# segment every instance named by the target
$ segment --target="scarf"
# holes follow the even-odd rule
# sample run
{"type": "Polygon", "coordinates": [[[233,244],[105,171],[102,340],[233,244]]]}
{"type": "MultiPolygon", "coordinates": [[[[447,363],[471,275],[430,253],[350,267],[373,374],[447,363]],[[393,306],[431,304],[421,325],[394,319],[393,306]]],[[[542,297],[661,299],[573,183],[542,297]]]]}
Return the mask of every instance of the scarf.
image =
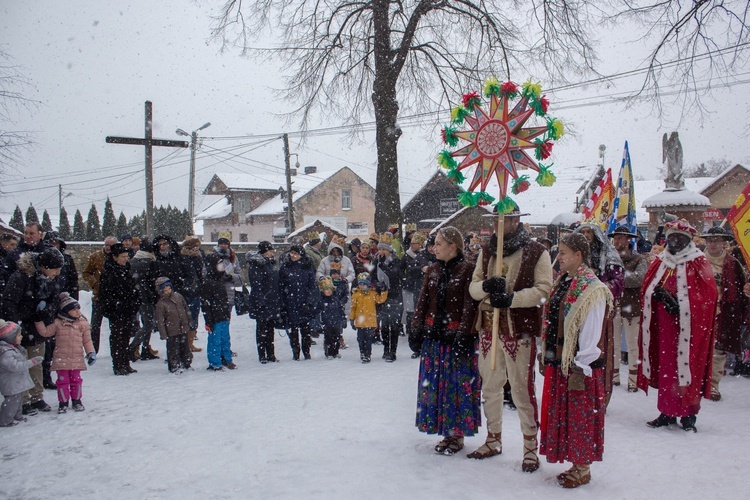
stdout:
{"type": "MultiPolygon", "coordinates": [[[[564,318],[564,343],[561,361],[561,367],[563,374],[567,376],[578,348],[578,339],[580,331],[591,309],[599,302],[605,300],[608,309],[612,310],[613,298],[607,286],[599,280],[593,270],[583,263],[573,276],[563,302],[562,307],[564,318]]],[[[551,295],[560,287],[567,275],[567,273],[558,279],[553,288],[551,295]]],[[[545,308],[545,318],[549,321],[556,321],[556,318],[549,318],[549,300],[545,308]]]]}
{"type": "Polygon", "coordinates": [[[686,264],[702,256],[702,252],[692,242],[685,248],[675,255],[663,250],[659,255],[660,262],[656,273],[644,292],[643,296],[642,343],[643,354],[642,371],[646,378],[651,379],[651,369],[648,355],[651,337],[652,298],[654,290],[661,281],[668,269],[676,271],[677,289],[677,298],[680,312],[679,317],[680,334],[678,340],[678,360],[677,364],[679,387],[689,386],[691,382],[690,361],[690,344],[691,316],[686,264]]]}
{"type": "MultiPolygon", "coordinates": [[[[523,224],[519,224],[516,230],[513,234],[504,237],[503,246],[503,257],[508,257],[526,245],[531,239],[530,235],[523,224]]],[[[490,240],[489,248],[492,255],[497,255],[497,235],[493,234],[490,240]]]]}

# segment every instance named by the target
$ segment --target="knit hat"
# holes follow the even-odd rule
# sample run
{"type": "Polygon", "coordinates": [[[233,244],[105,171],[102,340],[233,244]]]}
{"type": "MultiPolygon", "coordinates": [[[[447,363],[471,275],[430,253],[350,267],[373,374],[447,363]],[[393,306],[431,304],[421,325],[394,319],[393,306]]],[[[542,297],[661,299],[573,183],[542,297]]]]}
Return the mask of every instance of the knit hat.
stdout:
{"type": "Polygon", "coordinates": [[[299,245],[292,245],[289,251],[298,253],[302,256],[306,256],[306,253],[303,246],[299,245]]]}
{"type": "Polygon", "coordinates": [[[173,287],[172,283],[168,277],[160,277],[156,279],[155,284],[156,289],[160,292],[163,291],[166,286],[169,286],[173,288],[173,287]]]}
{"type": "Polygon", "coordinates": [[[190,249],[195,249],[200,247],[201,245],[201,241],[198,237],[194,236],[189,236],[187,237],[186,237],[182,244],[183,248],[190,249]]]}
{"type": "Polygon", "coordinates": [[[130,251],[121,243],[115,243],[117,244],[113,244],[110,248],[110,255],[114,258],[123,253],[127,253],[130,251]]]}
{"type": "Polygon", "coordinates": [[[321,292],[325,292],[327,290],[335,291],[335,287],[331,278],[329,277],[321,277],[321,278],[318,283],[319,289],[320,287],[321,292]]]}
{"type": "Polygon", "coordinates": [[[414,243],[423,244],[426,240],[426,238],[424,234],[420,232],[416,232],[412,234],[411,238],[411,242],[414,243]]]}
{"type": "Polygon", "coordinates": [[[358,285],[365,285],[369,287],[371,283],[371,281],[370,274],[366,272],[363,272],[357,275],[357,281],[358,285]]]}
{"type": "Polygon", "coordinates": [[[58,269],[62,268],[64,264],[64,260],[63,256],[60,251],[53,247],[45,249],[38,257],[38,265],[46,269],[58,269]]]}
{"type": "Polygon", "coordinates": [[[692,240],[699,232],[684,219],[673,221],[665,224],[666,234],[667,237],[671,234],[683,234],[687,236],[692,240]]]}
{"type": "Polygon", "coordinates": [[[0,340],[4,341],[10,344],[15,344],[17,335],[20,328],[19,325],[13,322],[7,322],[4,320],[0,319],[0,340]]]}
{"type": "Polygon", "coordinates": [[[218,239],[217,244],[220,245],[222,244],[231,245],[231,243],[229,239],[223,237],[218,239]]]}
{"type": "Polygon", "coordinates": [[[393,236],[390,232],[386,232],[382,234],[381,233],[378,245],[377,244],[378,249],[386,250],[394,254],[394,249],[392,246],[393,236]]]}
{"type": "Polygon", "coordinates": [[[60,300],[59,312],[66,313],[73,309],[80,309],[80,303],[77,301],[66,292],[62,292],[59,296],[60,300]]]}
{"type": "Polygon", "coordinates": [[[379,234],[374,232],[369,235],[369,239],[375,244],[376,244],[379,242],[380,238],[379,234]]]}
{"type": "Polygon", "coordinates": [[[67,246],[64,240],[62,239],[57,231],[48,231],[44,233],[43,241],[52,243],[53,242],[59,242],[60,248],[64,250],[67,246]]]}
{"type": "Polygon", "coordinates": [[[271,242],[265,240],[258,243],[258,253],[260,254],[264,254],[270,250],[273,250],[274,248],[271,242]]]}
{"type": "Polygon", "coordinates": [[[315,245],[321,241],[321,239],[319,233],[315,231],[311,231],[307,233],[308,243],[311,246],[315,245]]]}
{"type": "Polygon", "coordinates": [[[361,241],[360,239],[356,238],[355,238],[350,242],[350,246],[353,247],[360,247],[362,242],[361,241]]]}
{"type": "Polygon", "coordinates": [[[145,237],[141,238],[140,250],[149,253],[153,253],[154,251],[154,246],[152,242],[151,242],[149,238],[144,236],[145,237]]]}
{"type": "Polygon", "coordinates": [[[131,233],[127,232],[125,232],[120,235],[119,241],[122,242],[126,240],[131,240],[132,242],[132,237],[131,233]]]}

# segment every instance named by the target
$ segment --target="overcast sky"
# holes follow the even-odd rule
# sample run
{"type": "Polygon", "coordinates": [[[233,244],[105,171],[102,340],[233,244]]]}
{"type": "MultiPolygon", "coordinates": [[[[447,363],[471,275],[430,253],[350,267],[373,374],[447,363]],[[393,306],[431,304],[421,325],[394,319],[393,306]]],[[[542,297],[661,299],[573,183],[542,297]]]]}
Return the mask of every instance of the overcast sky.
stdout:
{"type": "MultiPolygon", "coordinates": [[[[143,147],[105,144],[106,135],[144,136],[144,102],[151,99],[154,109],[154,138],[183,139],[174,133],[178,127],[189,132],[210,121],[212,125],[200,134],[207,137],[198,155],[196,187],[201,191],[214,172],[283,171],[282,142],[249,137],[243,140],[215,140],[211,137],[260,136],[297,131],[275,116],[293,105],[276,99],[270,88],[280,85],[279,69],[240,57],[239,51],[220,54],[218,45],[209,43],[211,9],[223,1],[135,0],[119,2],[51,1],[23,2],[0,0],[0,49],[10,54],[33,85],[19,90],[39,103],[35,110],[12,113],[16,120],[9,129],[33,131],[37,147],[22,156],[22,164],[3,173],[0,212],[6,220],[17,203],[24,211],[32,201],[40,216],[45,208],[56,221],[58,208],[57,185],[70,195],[63,202],[71,217],[78,208],[85,216],[94,201],[102,214],[105,197],[111,197],[116,213],[137,214],[144,208],[143,147]]],[[[678,124],[679,111],[667,109],[668,114],[658,115],[648,104],[627,108],[621,103],[590,105],[597,97],[632,90],[640,83],[634,79],[606,87],[593,85],[551,95],[551,114],[563,120],[574,132],[555,146],[553,171],[564,177],[566,167],[597,163],[599,144],[607,145],[605,164],[618,173],[624,140],[629,140],[635,176],[654,179],[661,164],[661,135],[679,129],[686,165],[721,157],[734,162],[746,162],[750,156],[747,134],[748,88],[744,83],[717,90],[705,99],[710,113],[702,120],[695,114],[678,124]]],[[[311,137],[304,146],[291,141],[302,165],[317,165],[319,169],[338,169],[346,164],[374,186],[376,158],[373,133],[368,133],[361,144],[349,146],[343,134],[311,137]]],[[[435,155],[442,148],[437,127],[405,127],[399,148],[402,201],[410,198],[436,169],[435,155]]],[[[187,207],[188,194],[189,149],[155,148],[155,203],[187,207]]],[[[604,74],[636,69],[646,52],[631,31],[622,30],[627,36],[604,31],[600,54],[604,74]]],[[[341,123],[323,120],[312,128],[336,127],[341,123]]],[[[518,75],[515,79],[520,84],[530,75],[518,75]]],[[[536,196],[532,189],[522,196],[536,196]]],[[[446,109],[443,122],[450,120],[446,109]]]]}

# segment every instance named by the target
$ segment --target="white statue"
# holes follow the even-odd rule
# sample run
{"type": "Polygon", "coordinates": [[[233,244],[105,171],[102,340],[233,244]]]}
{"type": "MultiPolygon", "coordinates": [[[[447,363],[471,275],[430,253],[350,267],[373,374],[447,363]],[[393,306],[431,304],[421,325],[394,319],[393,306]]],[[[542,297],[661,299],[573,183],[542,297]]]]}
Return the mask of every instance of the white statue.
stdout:
{"type": "Polygon", "coordinates": [[[685,188],[682,169],[683,163],[683,153],[681,144],[679,140],[678,132],[674,131],[668,138],[666,132],[663,136],[662,142],[663,148],[663,162],[666,162],[667,176],[665,180],[666,190],[681,190],[685,188]]]}

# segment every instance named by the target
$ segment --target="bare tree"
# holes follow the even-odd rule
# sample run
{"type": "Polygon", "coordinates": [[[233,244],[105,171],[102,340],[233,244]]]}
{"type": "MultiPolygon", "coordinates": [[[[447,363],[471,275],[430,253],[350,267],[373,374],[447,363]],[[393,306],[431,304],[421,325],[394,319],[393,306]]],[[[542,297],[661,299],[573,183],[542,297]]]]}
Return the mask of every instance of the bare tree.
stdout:
{"type": "Polygon", "coordinates": [[[18,162],[20,151],[29,149],[33,143],[31,135],[28,131],[11,130],[13,113],[34,106],[36,102],[26,97],[19,89],[31,85],[21,72],[18,66],[14,65],[10,56],[0,49],[0,125],[0,164],[0,175],[9,166],[18,162]]]}
{"type": "Polygon", "coordinates": [[[304,130],[316,112],[338,118],[355,128],[360,126],[364,116],[375,116],[377,161],[375,230],[382,231],[389,224],[401,220],[398,174],[397,145],[402,132],[398,122],[399,112],[434,109],[460,97],[468,89],[476,89],[482,80],[492,75],[502,79],[530,75],[535,70],[549,83],[560,83],[594,69],[595,53],[587,35],[595,31],[589,23],[593,18],[593,0],[534,0],[527,2],[516,0],[250,0],[227,0],[217,17],[211,31],[224,49],[240,47],[243,54],[281,62],[289,71],[286,88],[279,92],[299,105],[288,116],[299,117],[299,124],[304,130]],[[252,46],[256,34],[266,33],[269,28],[280,28],[283,38],[279,47],[261,48],[252,46]]]}
{"type": "Polygon", "coordinates": [[[702,113],[705,111],[701,98],[715,88],[726,87],[734,84],[739,73],[744,72],[750,52],[750,3],[746,0],[628,0],[613,2],[615,14],[608,16],[611,21],[618,22],[624,19],[633,20],[645,29],[642,38],[648,46],[653,47],[647,60],[647,73],[638,96],[650,98],[658,108],[667,102],[678,103],[683,115],[696,109],[702,113]]]}

